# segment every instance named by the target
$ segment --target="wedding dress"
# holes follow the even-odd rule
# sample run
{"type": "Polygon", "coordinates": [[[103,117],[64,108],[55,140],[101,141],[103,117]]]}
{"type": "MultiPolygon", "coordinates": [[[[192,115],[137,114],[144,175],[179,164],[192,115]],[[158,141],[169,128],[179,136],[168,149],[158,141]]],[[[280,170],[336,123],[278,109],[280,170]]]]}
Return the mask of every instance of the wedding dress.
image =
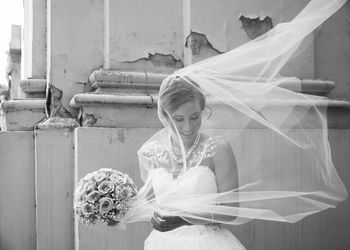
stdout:
{"type": "MultiPolygon", "coordinates": [[[[191,155],[190,162],[200,162],[200,165],[193,166],[186,171],[175,178],[166,168],[162,167],[156,168],[153,175],[152,184],[155,195],[160,199],[172,199],[175,195],[217,193],[217,187],[215,175],[210,165],[210,159],[212,155],[212,150],[215,146],[216,138],[211,137],[204,142],[198,145],[191,155]],[[168,195],[172,190],[176,190],[176,194],[168,195]]],[[[228,230],[216,225],[191,225],[189,226],[183,226],[171,231],[163,232],[153,230],[145,242],[145,250],[207,250],[222,250],[245,249],[243,245],[228,230]]],[[[170,157],[166,150],[163,150],[155,145],[153,153],[158,156],[153,160],[160,162],[166,162],[170,160],[170,157]]],[[[159,201],[160,204],[165,201],[159,201]]]]}

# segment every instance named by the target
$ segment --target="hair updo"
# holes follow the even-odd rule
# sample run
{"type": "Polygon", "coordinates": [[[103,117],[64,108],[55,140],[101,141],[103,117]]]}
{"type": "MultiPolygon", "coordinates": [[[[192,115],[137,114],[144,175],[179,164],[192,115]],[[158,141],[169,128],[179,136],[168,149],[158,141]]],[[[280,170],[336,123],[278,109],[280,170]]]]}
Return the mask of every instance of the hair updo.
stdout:
{"type": "Polygon", "coordinates": [[[192,81],[190,83],[178,77],[177,77],[170,82],[170,86],[161,94],[159,98],[160,104],[161,109],[164,116],[167,117],[167,112],[172,113],[185,103],[193,101],[198,99],[200,106],[201,110],[203,111],[205,107],[205,95],[201,92],[198,84],[192,81]]]}

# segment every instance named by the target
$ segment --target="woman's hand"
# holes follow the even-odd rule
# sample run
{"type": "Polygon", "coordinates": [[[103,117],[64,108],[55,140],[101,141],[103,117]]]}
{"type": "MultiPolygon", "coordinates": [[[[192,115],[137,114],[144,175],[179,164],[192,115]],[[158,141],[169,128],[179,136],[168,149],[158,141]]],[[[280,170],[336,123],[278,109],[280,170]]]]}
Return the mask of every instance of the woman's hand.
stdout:
{"type": "Polygon", "coordinates": [[[170,231],[182,226],[187,225],[191,225],[191,224],[182,218],[178,216],[163,216],[156,212],[154,212],[154,214],[151,220],[152,227],[157,230],[161,232],[163,232],[170,231]]]}
{"type": "Polygon", "coordinates": [[[114,221],[110,220],[107,224],[107,226],[115,226],[119,224],[119,221],[114,221]]]}

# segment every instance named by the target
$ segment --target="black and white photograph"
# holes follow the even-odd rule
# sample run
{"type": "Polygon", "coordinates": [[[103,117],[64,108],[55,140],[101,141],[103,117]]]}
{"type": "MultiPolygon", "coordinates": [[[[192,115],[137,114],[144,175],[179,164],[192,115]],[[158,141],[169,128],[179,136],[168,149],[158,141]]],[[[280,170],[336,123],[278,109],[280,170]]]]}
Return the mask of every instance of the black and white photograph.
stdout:
{"type": "Polygon", "coordinates": [[[0,250],[350,250],[350,201],[347,196],[350,189],[350,1],[344,0],[69,0],[0,0],[0,250]]]}

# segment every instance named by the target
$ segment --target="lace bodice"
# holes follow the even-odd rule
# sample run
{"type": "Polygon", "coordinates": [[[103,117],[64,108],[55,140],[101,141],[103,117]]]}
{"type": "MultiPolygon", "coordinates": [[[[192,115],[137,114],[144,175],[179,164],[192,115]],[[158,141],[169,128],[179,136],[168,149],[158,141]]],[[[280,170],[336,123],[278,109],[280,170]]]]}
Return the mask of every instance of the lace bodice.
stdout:
{"type": "Polygon", "coordinates": [[[200,142],[190,155],[187,160],[188,167],[186,171],[183,172],[182,166],[177,166],[170,153],[170,149],[165,146],[165,144],[161,144],[156,141],[148,145],[148,146],[143,152],[150,160],[154,169],[152,181],[153,188],[156,196],[160,197],[171,190],[173,193],[180,194],[215,193],[217,192],[216,180],[212,163],[212,158],[215,154],[215,148],[220,137],[210,137],[200,142]],[[179,169],[177,172],[176,165],[179,169]]]}
{"type": "MultiPolygon", "coordinates": [[[[161,168],[166,170],[170,173],[175,177],[179,174],[179,169],[182,169],[182,166],[177,166],[174,160],[171,155],[170,143],[161,143],[157,141],[152,142],[148,143],[147,147],[143,149],[142,154],[148,158],[151,162],[153,169],[161,168]]],[[[212,158],[215,154],[215,148],[221,137],[210,137],[200,142],[187,159],[187,169],[197,166],[201,165],[205,165],[211,169],[213,169],[211,164],[212,158]]]]}

